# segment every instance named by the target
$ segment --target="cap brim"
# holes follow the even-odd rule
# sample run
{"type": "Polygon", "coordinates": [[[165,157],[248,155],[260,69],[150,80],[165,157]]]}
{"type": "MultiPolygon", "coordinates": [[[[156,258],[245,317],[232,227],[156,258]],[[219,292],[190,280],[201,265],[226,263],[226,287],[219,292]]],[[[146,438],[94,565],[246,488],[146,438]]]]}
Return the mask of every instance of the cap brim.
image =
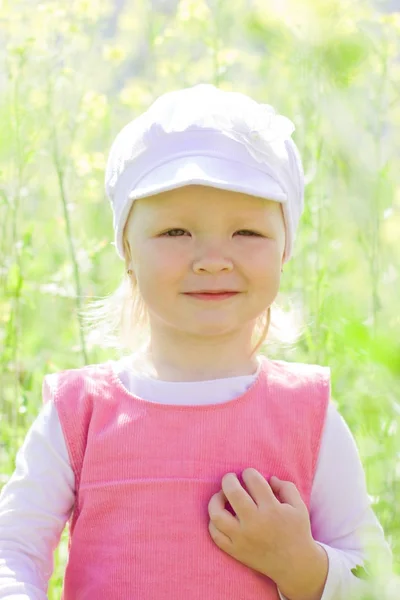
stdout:
{"type": "Polygon", "coordinates": [[[174,159],[157,167],[145,175],[128,194],[128,198],[134,200],[192,184],[197,184],[244,193],[255,196],[280,202],[286,202],[287,196],[277,181],[265,172],[242,163],[214,156],[186,156],[174,159]]]}

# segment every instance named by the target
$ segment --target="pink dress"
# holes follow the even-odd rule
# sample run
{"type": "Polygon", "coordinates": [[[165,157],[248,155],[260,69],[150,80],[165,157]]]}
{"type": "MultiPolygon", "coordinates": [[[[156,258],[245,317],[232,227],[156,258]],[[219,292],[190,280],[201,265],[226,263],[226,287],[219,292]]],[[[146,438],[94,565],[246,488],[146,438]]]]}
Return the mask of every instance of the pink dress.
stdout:
{"type": "Polygon", "coordinates": [[[255,467],[268,480],[272,474],[295,483],[308,507],[330,395],[330,368],[322,366],[271,360],[263,356],[259,376],[241,396],[222,404],[194,405],[170,405],[146,401],[127,391],[114,373],[110,361],[46,375],[43,384],[43,400],[55,402],[76,480],[76,501],[69,525],[69,557],[65,573],[62,600],[211,600],[279,600],[275,582],[237,561],[218,548],[211,538],[208,529],[208,501],[220,489],[222,476],[229,471],[239,475],[247,466],[255,467]]]}

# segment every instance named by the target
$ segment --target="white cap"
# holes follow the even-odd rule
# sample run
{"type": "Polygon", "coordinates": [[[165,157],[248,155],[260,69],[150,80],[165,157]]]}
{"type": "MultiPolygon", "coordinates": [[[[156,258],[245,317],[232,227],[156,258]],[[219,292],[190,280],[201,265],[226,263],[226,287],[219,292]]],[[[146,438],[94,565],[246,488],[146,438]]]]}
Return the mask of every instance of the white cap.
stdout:
{"type": "Polygon", "coordinates": [[[144,113],[124,126],[113,142],[106,167],[105,189],[113,210],[113,222],[115,233],[115,247],[120,258],[124,259],[122,234],[133,200],[191,184],[199,184],[248,194],[282,203],[286,234],[284,264],[291,257],[297,226],[304,207],[304,174],[299,151],[290,136],[296,128],[289,119],[276,113],[272,106],[258,103],[243,93],[223,91],[211,84],[199,84],[192,87],[164,93],[144,113]]]}

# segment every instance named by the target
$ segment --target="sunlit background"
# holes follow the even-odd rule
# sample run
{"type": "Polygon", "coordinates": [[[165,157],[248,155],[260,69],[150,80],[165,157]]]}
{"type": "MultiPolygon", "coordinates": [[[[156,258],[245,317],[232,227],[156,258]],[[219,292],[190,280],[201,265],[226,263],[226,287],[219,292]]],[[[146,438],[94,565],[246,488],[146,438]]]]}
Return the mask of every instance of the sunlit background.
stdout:
{"type": "MultiPolygon", "coordinates": [[[[111,143],[122,126],[146,109],[163,92],[204,82],[248,94],[260,102],[271,104],[296,124],[294,138],[303,158],[306,180],[305,204],[292,259],[285,265],[280,301],[295,308],[305,332],[296,343],[266,345],[264,352],[284,360],[317,363],[332,367],[332,398],[354,434],[366,474],[370,496],[394,553],[395,573],[400,577],[400,319],[399,315],[400,215],[400,1],[384,2],[317,0],[66,0],[60,1],[0,1],[0,124],[0,337],[1,359],[0,404],[0,488],[14,470],[15,455],[42,403],[41,388],[44,374],[120,356],[112,349],[98,347],[84,331],[79,313],[89,299],[111,293],[119,284],[125,270],[113,247],[112,212],[104,192],[104,169],[111,143]]],[[[64,530],[49,588],[49,600],[59,599],[66,554],[66,534],[64,530]]]]}

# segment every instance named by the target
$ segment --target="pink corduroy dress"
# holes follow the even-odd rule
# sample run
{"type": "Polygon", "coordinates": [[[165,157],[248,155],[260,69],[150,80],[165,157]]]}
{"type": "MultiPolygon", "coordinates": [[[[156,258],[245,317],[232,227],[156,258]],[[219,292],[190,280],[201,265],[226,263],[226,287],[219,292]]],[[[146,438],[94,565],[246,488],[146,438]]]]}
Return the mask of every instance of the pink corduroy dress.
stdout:
{"type": "Polygon", "coordinates": [[[240,477],[245,467],[254,467],[268,479],[272,475],[294,482],[308,507],[330,395],[330,368],[323,366],[272,360],[262,356],[262,367],[258,377],[242,396],[221,404],[186,406],[154,403],[138,397],[126,390],[113,370],[111,361],[46,375],[43,382],[43,400],[55,402],[76,480],[76,500],[69,524],[69,556],[65,574],[62,600],[275,600],[279,598],[276,584],[271,579],[256,572],[229,556],[216,546],[208,530],[208,501],[220,489],[223,474],[234,472],[240,477]]]}

